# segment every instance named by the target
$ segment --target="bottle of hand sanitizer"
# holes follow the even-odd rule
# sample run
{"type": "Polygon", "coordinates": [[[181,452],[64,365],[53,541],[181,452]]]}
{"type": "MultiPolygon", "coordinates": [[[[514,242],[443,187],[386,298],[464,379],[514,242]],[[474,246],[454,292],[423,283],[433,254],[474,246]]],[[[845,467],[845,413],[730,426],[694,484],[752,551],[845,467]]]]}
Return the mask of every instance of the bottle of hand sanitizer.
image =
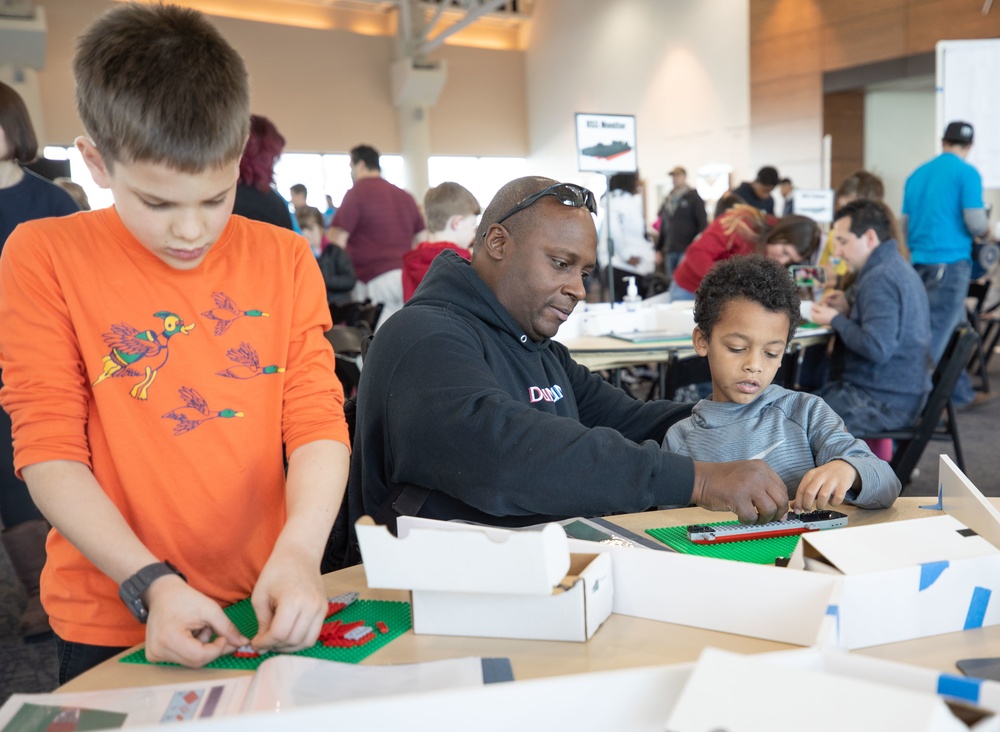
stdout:
{"type": "Polygon", "coordinates": [[[625,304],[628,311],[633,311],[636,309],[637,305],[642,299],[638,292],[635,277],[622,278],[628,281],[625,297],[623,295],[623,303],[625,304]]]}

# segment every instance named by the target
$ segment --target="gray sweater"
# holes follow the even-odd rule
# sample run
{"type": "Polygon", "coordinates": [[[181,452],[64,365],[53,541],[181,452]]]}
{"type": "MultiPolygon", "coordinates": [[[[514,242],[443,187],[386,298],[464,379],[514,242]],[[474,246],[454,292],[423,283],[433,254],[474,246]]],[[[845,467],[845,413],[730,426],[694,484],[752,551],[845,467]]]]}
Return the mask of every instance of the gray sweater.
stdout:
{"type": "Polygon", "coordinates": [[[793,392],[772,383],[756,400],[747,405],[703,400],[695,405],[692,415],[671,427],[666,434],[663,445],[666,450],[701,461],[718,462],[749,459],[763,459],[776,471],[788,488],[789,498],[794,497],[801,479],[809,470],[835,459],[845,460],[857,470],[861,480],[861,492],[852,489],[847,495],[847,501],[863,508],[891,507],[901,488],[900,482],[886,462],[874,456],[868,446],[845,431],[843,420],[819,397],[803,392],[793,392]]]}

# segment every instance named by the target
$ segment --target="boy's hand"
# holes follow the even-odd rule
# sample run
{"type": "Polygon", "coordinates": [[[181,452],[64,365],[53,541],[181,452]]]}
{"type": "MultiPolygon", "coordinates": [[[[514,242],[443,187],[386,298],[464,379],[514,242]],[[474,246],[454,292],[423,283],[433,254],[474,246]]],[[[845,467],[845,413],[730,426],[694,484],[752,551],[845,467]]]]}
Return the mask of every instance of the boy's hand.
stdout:
{"type": "Polygon", "coordinates": [[[230,653],[248,642],[224,613],[218,603],[191,587],[177,576],[168,575],[158,579],[151,584],[146,593],[149,610],[146,635],[146,656],[151,661],[158,662],[167,661],[191,667],[201,667],[221,656],[230,653]]]}
{"type": "Polygon", "coordinates": [[[798,513],[824,509],[842,504],[847,493],[859,479],[858,471],[849,463],[838,459],[810,470],[802,478],[793,502],[793,510],[798,513]]]}
{"type": "Polygon", "coordinates": [[[306,553],[299,554],[293,548],[285,547],[274,551],[263,569],[252,594],[251,601],[259,623],[258,633],[251,643],[255,649],[294,652],[312,646],[318,638],[327,609],[327,597],[317,562],[306,553]]]}
{"type": "Polygon", "coordinates": [[[763,460],[745,460],[721,463],[694,462],[695,478],[691,501],[706,509],[720,511],[729,511],[736,513],[741,523],[765,523],[779,519],[788,512],[788,499],[786,487],[774,470],[763,460]]]}

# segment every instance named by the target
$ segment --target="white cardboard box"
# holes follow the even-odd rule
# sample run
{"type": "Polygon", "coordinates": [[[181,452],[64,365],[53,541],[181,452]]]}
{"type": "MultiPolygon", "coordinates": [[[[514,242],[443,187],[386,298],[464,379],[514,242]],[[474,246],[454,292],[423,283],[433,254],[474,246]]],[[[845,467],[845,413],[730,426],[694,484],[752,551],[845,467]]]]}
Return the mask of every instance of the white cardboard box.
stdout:
{"type": "MultiPolygon", "coordinates": [[[[275,711],[198,721],[199,728],[219,732],[253,732],[276,728],[323,732],[335,725],[339,729],[405,729],[411,732],[445,732],[474,729],[478,732],[508,732],[512,729],[573,730],[577,732],[621,730],[632,732],[663,732],[667,718],[677,706],[696,665],[690,663],[568,675],[514,682],[376,697],[282,710],[277,717],[275,711]]],[[[934,694],[940,675],[931,670],[843,653],[823,653],[812,648],[747,657],[785,670],[821,672],[820,683],[794,695],[773,682],[741,712],[740,724],[729,729],[781,729],[773,721],[791,722],[790,730],[815,730],[812,720],[826,717],[840,724],[846,717],[840,713],[856,702],[839,684],[843,676],[870,686],[887,685],[919,693],[898,706],[885,696],[878,695],[876,705],[893,715],[893,723],[880,728],[872,725],[879,717],[866,718],[859,727],[834,726],[838,730],[908,729],[898,722],[908,719],[910,700],[915,698],[949,729],[994,732],[999,728],[995,715],[957,728],[941,713],[934,694]],[[749,718],[756,717],[755,726],[749,726],[749,718]]],[[[979,700],[982,709],[996,712],[999,684],[979,681],[984,689],[979,700]]],[[[716,687],[711,706],[734,705],[729,688],[716,687]]],[[[934,729],[925,718],[914,729],[934,729]]],[[[770,673],[770,666],[755,666],[761,674],[770,673]]]]}
{"type": "Polygon", "coordinates": [[[940,478],[944,510],[959,514],[983,536],[972,535],[950,515],[804,534],[796,553],[805,547],[810,568],[826,571],[801,571],[664,552],[648,551],[570,540],[571,551],[599,550],[611,554],[615,581],[614,612],[656,620],[807,646],[860,648],[1000,623],[1000,552],[982,537],[1000,538],[1000,515],[946,456],[942,457],[940,478]]]}
{"type": "Polygon", "coordinates": [[[997,729],[996,716],[981,710],[971,715],[974,720],[970,725],[958,719],[938,695],[915,689],[910,683],[898,684],[892,671],[910,668],[899,664],[881,665],[878,670],[865,673],[871,659],[850,659],[843,667],[810,650],[797,659],[794,654],[765,654],[758,656],[744,656],[707,647],[702,653],[669,716],[665,729],[671,732],[689,732],[724,729],[752,732],[795,732],[805,729],[821,732],[903,730],[910,732],[960,732],[970,729],[986,731],[997,729]],[[781,701],[778,705],[765,703],[777,693],[781,701]]]}
{"type": "MultiPolygon", "coordinates": [[[[807,569],[835,571],[842,575],[839,593],[831,612],[837,616],[837,646],[853,649],[981,627],[1000,623],[1000,550],[950,515],[806,534],[803,538],[807,569]]],[[[939,478],[944,496],[957,491],[955,483],[963,484],[966,495],[980,494],[946,457],[942,459],[939,478]]],[[[963,503],[965,517],[986,533],[995,521],[984,509],[977,510],[971,498],[963,503]]]]}
{"type": "Polygon", "coordinates": [[[571,555],[563,527],[553,523],[538,531],[518,531],[425,520],[399,520],[399,538],[366,517],[359,520],[356,527],[369,587],[411,590],[414,633],[545,640],[587,641],[611,613],[614,590],[610,557],[597,553],[571,555]]]}
{"type": "Polygon", "coordinates": [[[835,632],[835,618],[827,613],[835,597],[839,578],[830,575],[674,553],[570,540],[570,551],[600,551],[611,555],[615,586],[613,611],[620,614],[805,646],[827,643],[835,632]]]}

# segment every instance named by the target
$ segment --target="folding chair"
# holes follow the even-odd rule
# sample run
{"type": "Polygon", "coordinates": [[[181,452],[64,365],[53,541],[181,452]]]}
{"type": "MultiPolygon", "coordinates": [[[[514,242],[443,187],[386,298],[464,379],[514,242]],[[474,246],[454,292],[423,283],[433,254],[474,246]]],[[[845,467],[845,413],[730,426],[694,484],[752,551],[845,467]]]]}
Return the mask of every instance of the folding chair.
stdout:
{"type": "Polygon", "coordinates": [[[372,336],[367,324],[362,323],[357,326],[336,325],[324,334],[333,347],[335,355],[335,367],[337,376],[343,386],[345,397],[349,397],[353,395],[359,383],[361,370],[368,343],[372,336]]]}
{"type": "Polygon", "coordinates": [[[368,327],[369,333],[373,333],[384,306],[384,303],[372,303],[369,299],[362,302],[352,302],[341,304],[335,304],[330,306],[332,320],[335,325],[343,325],[355,327],[363,324],[368,327]]]}
{"type": "Polygon", "coordinates": [[[988,358],[983,346],[987,340],[988,330],[992,324],[988,319],[984,317],[986,313],[983,309],[983,304],[990,287],[988,282],[971,281],[969,285],[968,298],[975,298],[975,306],[967,309],[968,319],[977,333],[981,334],[981,338],[969,359],[968,368],[973,374],[978,374],[981,381],[981,391],[988,394],[990,390],[987,368],[988,358]],[[982,324],[986,323],[985,330],[982,324]]]}
{"type": "Polygon", "coordinates": [[[968,324],[961,324],[956,329],[942,358],[933,375],[933,386],[924,407],[913,425],[900,429],[854,436],[864,440],[889,439],[898,442],[890,464],[904,489],[907,486],[927,444],[932,439],[951,440],[954,446],[957,466],[964,471],[964,460],[951,396],[958,378],[964,370],[979,340],[978,333],[968,324]]]}

